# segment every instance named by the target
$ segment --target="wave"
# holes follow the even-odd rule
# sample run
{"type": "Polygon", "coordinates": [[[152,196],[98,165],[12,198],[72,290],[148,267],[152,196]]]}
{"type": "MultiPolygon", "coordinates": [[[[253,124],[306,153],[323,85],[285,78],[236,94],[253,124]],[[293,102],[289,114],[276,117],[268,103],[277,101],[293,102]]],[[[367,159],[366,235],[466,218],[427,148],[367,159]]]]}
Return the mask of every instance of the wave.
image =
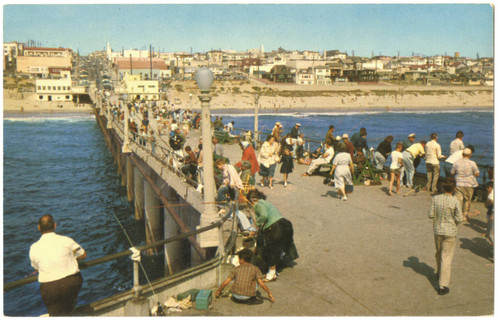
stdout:
{"type": "MultiPolygon", "coordinates": [[[[259,116],[276,117],[281,117],[302,118],[318,116],[345,116],[362,115],[385,114],[449,114],[472,113],[493,113],[493,110],[485,109],[454,109],[450,110],[411,110],[407,111],[403,110],[388,111],[384,110],[358,111],[342,111],[344,112],[336,111],[335,112],[329,111],[298,112],[295,111],[271,113],[263,112],[259,112],[259,116]]],[[[211,115],[225,116],[233,118],[253,116],[253,113],[240,113],[224,112],[225,113],[215,112],[211,115]]]]}
{"type": "Polygon", "coordinates": [[[52,121],[70,122],[91,121],[95,121],[95,114],[77,113],[79,114],[55,114],[53,115],[49,114],[27,115],[9,115],[3,118],[4,122],[28,122],[26,123],[35,122],[54,122],[52,121]]]}

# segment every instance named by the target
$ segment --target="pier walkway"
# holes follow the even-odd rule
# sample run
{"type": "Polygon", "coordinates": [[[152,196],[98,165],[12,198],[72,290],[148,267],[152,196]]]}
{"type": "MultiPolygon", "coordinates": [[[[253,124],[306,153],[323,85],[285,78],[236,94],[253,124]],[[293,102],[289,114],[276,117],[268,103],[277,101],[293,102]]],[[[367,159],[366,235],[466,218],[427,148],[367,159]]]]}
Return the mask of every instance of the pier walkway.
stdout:
{"type": "MultiPolygon", "coordinates": [[[[441,296],[437,294],[436,262],[432,221],[426,217],[432,196],[423,190],[403,198],[403,194],[409,190],[402,187],[402,194],[389,197],[386,193],[388,183],[385,179],[381,185],[356,186],[353,193],[348,195],[348,201],[341,201],[336,196],[336,189],[323,184],[322,176],[302,177],[308,166],[295,165],[295,171],[290,174],[287,187],[283,187],[278,165],[273,189],[258,187],[294,226],[294,240],[300,256],[292,267],[284,269],[276,281],[268,284],[276,299],[275,304],[265,299],[263,304],[250,306],[236,304],[226,297],[212,300],[211,308],[207,310],[188,309],[180,313],[170,314],[176,316],[421,316],[465,316],[492,315],[494,311],[494,268],[491,246],[483,236],[486,226],[486,210],[483,203],[473,202],[471,209],[481,213],[460,225],[453,263],[449,295],[441,296]]],[[[240,160],[242,152],[238,144],[223,144],[224,155],[233,164],[240,160]]],[[[178,190],[185,189],[186,201],[200,200],[192,205],[202,211],[201,196],[192,198],[197,192],[193,187],[170,182],[178,190]]],[[[186,145],[197,147],[201,133],[193,129],[187,136],[186,145]]],[[[232,266],[225,264],[222,270],[222,280],[226,278],[232,266]]],[[[168,136],[157,138],[157,145],[163,148],[168,136]]],[[[151,119],[150,125],[155,129],[156,121],[151,119]]],[[[264,300],[267,295],[261,290],[264,300]]]]}
{"type": "MultiPolygon", "coordinates": [[[[294,226],[294,238],[300,256],[293,267],[284,269],[276,281],[268,284],[276,299],[274,305],[267,300],[261,305],[239,305],[226,298],[213,299],[212,308],[206,311],[191,309],[174,315],[265,316],[468,316],[493,314],[494,294],[494,268],[490,245],[482,235],[486,227],[486,210],[483,203],[474,202],[471,209],[482,212],[459,226],[449,294],[442,297],[437,294],[436,264],[432,220],[426,217],[432,195],[423,191],[402,197],[407,188],[402,188],[402,195],[386,196],[387,180],[377,186],[357,186],[346,202],[336,198],[336,188],[324,185],[322,176],[302,177],[308,166],[296,165],[285,189],[277,166],[274,189],[258,187],[294,226]]],[[[233,164],[241,159],[241,150],[237,144],[230,145],[224,144],[224,154],[233,164]]],[[[186,145],[197,146],[200,133],[193,130],[188,134],[186,145]]],[[[232,267],[225,265],[223,280],[232,267]]],[[[267,294],[260,290],[265,299],[267,294]]]]}

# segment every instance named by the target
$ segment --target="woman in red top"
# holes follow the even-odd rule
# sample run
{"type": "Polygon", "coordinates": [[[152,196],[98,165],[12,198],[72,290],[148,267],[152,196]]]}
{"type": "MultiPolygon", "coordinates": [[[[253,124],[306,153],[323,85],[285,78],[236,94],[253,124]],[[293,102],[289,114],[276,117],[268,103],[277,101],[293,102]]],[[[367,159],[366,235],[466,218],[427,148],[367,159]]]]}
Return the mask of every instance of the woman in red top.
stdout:
{"type": "Polygon", "coordinates": [[[241,143],[240,141],[240,146],[243,151],[242,157],[240,162],[239,162],[234,165],[240,169],[241,169],[242,162],[245,161],[249,161],[251,164],[251,172],[252,176],[255,176],[255,173],[259,172],[259,163],[258,163],[254,148],[252,147],[250,143],[246,141],[242,141],[241,143]]]}

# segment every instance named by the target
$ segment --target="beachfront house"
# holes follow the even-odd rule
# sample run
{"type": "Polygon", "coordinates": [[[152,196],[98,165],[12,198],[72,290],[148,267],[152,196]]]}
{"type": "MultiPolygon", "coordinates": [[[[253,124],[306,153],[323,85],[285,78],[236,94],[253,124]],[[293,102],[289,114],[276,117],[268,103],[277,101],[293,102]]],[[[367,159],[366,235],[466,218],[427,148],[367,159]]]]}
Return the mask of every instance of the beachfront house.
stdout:
{"type": "Polygon", "coordinates": [[[298,69],[296,73],[296,83],[300,85],[313,85],[314,83],[314,74],[311,68],[307,69],[298,69]]]}
{"type": "Polygon", "coordinates": [[[73,97],[72,92],[72,84],[71,75],[70,71],[61,71],[61,79],[37,79],[35,84],[36,100],[41,101],[57,101],[61,102],[68,101],[72,101],[73,97]]]}
{"type": "Polygon", "coordinates": [[[293,69],[284,65],[276,65],[269,72],[262,75],[262,78],[277,83],[294,83],[295,81],[295,73],[291,71],[293,69]]]}
{"type": "Polygon", "coordinates": [[[316,84],[321,85],[330,85],[332,84],[332,80],[330,74],[330,67],[326,66],[318,66],[313,69],[314,71],[315,80],[316,84]]]}

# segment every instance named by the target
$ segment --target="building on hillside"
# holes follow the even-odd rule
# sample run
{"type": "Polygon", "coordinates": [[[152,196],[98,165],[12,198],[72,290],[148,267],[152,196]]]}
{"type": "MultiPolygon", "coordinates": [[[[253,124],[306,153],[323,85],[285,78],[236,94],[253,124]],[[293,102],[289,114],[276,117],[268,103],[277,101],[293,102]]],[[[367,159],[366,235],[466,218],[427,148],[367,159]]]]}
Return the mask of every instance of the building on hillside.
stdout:
{"type": "Polygon", "coordinates": [[[49,73],[50,68],[72,69],[71,57],[50,57],[28,56],[19,56],[17,59],[17,72],[29,74],[40,77],[47,76],[49,73]]]}
{"type": "Polygon", "coordinates": [[[64,57],[71,58],[73,52],[71,49],[65,48],[56,48],[36,47],[24,47],[22,51],[22,55],[26,57],[64,57]]]}
{"type": "Polygon", "coordinates": [[[141,80],[140,75],[133,75],[125,74],[123,80],[125,87],[124,93],[133,99],[146,100],[159,100],[159,84],[157,80],[141,80]]]}
{"type": "Polygon", "coordinates": [[[170,72],[168,71],[168,67],[164,59],[156,58],[132,58],[132,62],[130,58],[125,58],[119,57],[114,60],[115,73],[120,79],[124,79],[125,75],[139,75],[141,80],[151,80],[149,79],[155,80],[163,78],[170,76],[170,72]]]}
{"type": "Polygon", "coordinates": [[[282,65],[275,65],[269,72],[262,75],[262,78],[277,83],[294,83],[295,81],[294,77],[295,75],[294,71],[292,68],[282,65]]]}
{"type": "Polygon", "coordinates": [[[35,85],[36,99],[39,101],[58,101],[62,102],[67,101],[72,101],[73,97],[72,92],[72,86],[71,71],[61,71],[61,79],[37,79],[35,85]]]}
{"type": "Polygon", "coordinates": [[[3,43],[4,62],[3,66],[3,70],[15,71],[16,69],[16,65],[18,56],[21,55],[24,45],[23,43],[19,43],[16,41],[13,42],[3,43]]]}

